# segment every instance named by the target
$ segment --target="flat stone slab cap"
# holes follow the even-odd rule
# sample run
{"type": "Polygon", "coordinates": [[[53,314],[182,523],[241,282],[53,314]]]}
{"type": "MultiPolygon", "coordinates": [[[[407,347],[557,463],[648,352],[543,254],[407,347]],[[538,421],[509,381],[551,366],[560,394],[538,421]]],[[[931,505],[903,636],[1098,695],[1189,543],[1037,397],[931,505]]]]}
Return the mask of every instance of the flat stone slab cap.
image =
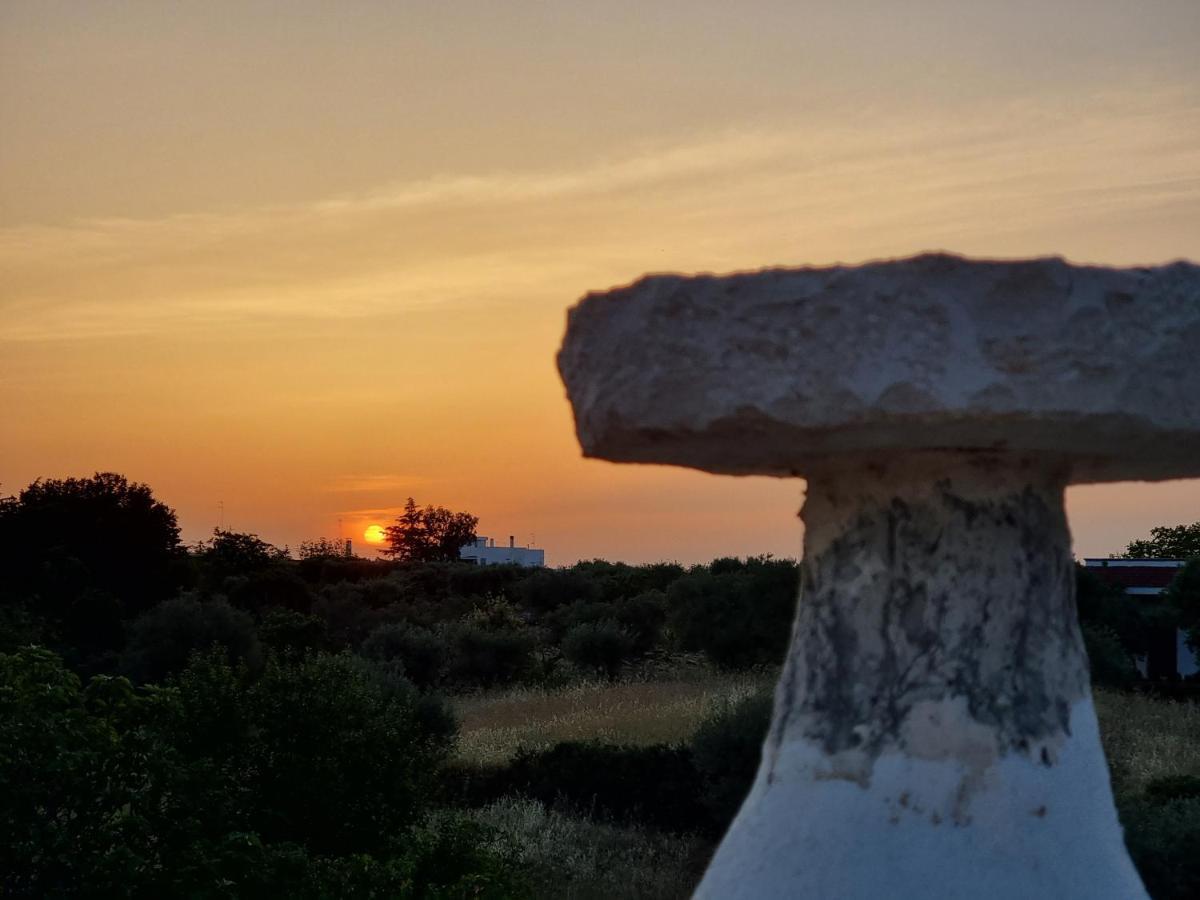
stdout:
{"type": "Polygon", "coordinates": [[[575,415],[578,436],[586,456],[616,461],[683,465],[720,474],[802,475],[833,457],[929,449],[1012,451],[1061,457],[1075,483],[1200,476],[1200,266],[1188,262],[1127,269],[1072,265],[1057,257],[1003,262],[931,254],[854,266],[765,270],[721,276],[648,275],[628,286],[585,296],[571,311],[558,363],[575,415]]]}

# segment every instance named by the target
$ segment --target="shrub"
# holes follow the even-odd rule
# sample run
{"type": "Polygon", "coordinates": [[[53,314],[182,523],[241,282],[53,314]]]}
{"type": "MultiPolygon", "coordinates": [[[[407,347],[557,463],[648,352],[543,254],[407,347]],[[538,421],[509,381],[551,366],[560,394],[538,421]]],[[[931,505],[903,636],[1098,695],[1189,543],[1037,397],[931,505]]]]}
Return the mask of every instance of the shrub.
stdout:
{"type": "Polygon", "coordinates": [[[476,802],[493,800],[503,796],[520,795],[579,814],[603,820],[640,823],[677,832],[694,831],[705,820],[705,811],[698,801],[703,787],[688,748],[661,744],[642,747],[609,745],[586,742],[562,742],[545,751],[519,750],[509,766],[476,775],[477,783],[473,791],[476,802]]]}
{"type": "Polygon", "coordinates": [[[296,570],[307,583],[315,586],[382,578],[395,569],[396,564],[388,561],[355,557],[340,557],[318,556],[299,559],[296,564],[296,570]]]}
{"type": "Polygon", "coordinates": [[[1129,656],[1145,654],[1153,643],[1156,626],[1171,624],[1170,619],[1177,615],[1170,604],[1160,601],[1131,603],[1122,588],[1106,581],[1085,566],[1077,564],[1075,568],[1076,582],[1076,603],[1079,622],[1084,626],[1095,626],[1115,636],[1129,656]]]}
{"type": "Polygon", "coordinates": [[[752,784],[761,760],[762,746],[766,737],[772,713],[773,699],[769,692],[751,695],[717,710],[701,723],[690,742],[696,767],[704,783],[704,802],[718,831],[723,832],[732,821],[752,784]]]}
{"type": "Polygon", "coordinates": [[[242,576],[227,579],[225,583],[231,605],[258,614],[270,608],[280,608],[302,613],[309,613],[313,608],[314,596],[306,583],[290,566],[276,565],[242,576]]]}
{"type": "Polygon", "coordinates": [[[375,611],[366,607],[363,601],[362,591],[359,585],[347,582],[323,587],[319,592],[313,606],[313,613],[323,621],[331,643],[336,648],[357,647],[378,623],[378,617],[375,611]]]}
{"type": "Polygon", "coordinates": [[[132,623],[125,649],[121,657],[121,670],[138,682],[155,682],[182,670],[193,653],[219,647],[227,661],[233,664],[244,663],[254,668],[261,664],[261,650],[253,621],[248,614],[232,607],[222,600],[202,601],[189,593],[163,603],[145,613],[132,623]]]}
{"type": "Polygon", "coordinates": [[[302,653],[307,651],[328,649],[328,640],[324,620],[314,615],[301,613],[285,609],[271,609],[264,614],[258,628],[259,640],[267,647],[284,653],[302,653]]]}
{"type": "Polygon", "coordinates": [[[616,676],[625,660],[631,656],[634,646],[634,639],[612,619],[598,622],[576,625],[565,636],[562,647],[563,653],[569,661],[582,668],[600,671],[610,680],[616,676]]]}
{"type": "Polygon", "coordinates": [[[578,625],[598,623],[607,620],[616,620],[616,605],[612,603],[592,601],[580,601],[559,607],[548,614],[541,620],[541,624],[548,630],[550,639],[556,643],[561,643],[569,631],[578,625]]]}
{"type": "Polygon", "coordinates": [[[453,650],[450,678],[462,686],[491,686],[520,680],[532,669],[535,642],[533,636],[525,631],[510,629],[491,631],[474,624],[462,623],[447,631],[453,650]]]}
{"type": "Polygon", "coordinates": [[[251,823],[264,840],[297,842],[316,854],[372,853],[383,849],[388,837],[418,822],[428,802],[439,762],[449,747],[445,735],[431,734],[421,727],[415,690],[396,679],[387,679],[354,656],[317,654],[297,662],[271,661],[261,678],[246,689],[242,704],[252,734],[244,756],[248,785],[256,804],[251,823]]]}
{"type": "Polygon", "coordinates": [[[122,617],[134,617],[173,595],[184,585],[186,573],[175,512],[154,497],[149,486],[131,482],[117,473],[98,473],[89,478],[46,479],[33,482],[16,497],[0,501],[0,571],[4,572],[5,588],[22,598],[36,598],[35,612],[54,623],[70,626],[70,607],[81,588],[90,588],[117,599],[122,617]],[[80,577],[61,578],[67,567],[80,577]]]}
{"type": "Polygon", "coordinates": [[[1130,804],[1121,810],[1121,818],[1125,831],[1126,845],[1150,895],[1157,900],[1190,900],[1200,895],[1200,798],[1191,797],[1155,802],[1140,801],[1130,804]]]}
{"type": "Polygon", "coordinates": [[[635,825],[618,826],[571,817],[549,809],[535,800],[503,799],[471,813],[472,818],[498,829],[497,840],[511,853],[532,882],[538,898],[570,898],[574,900],[614,900],[686,898],[690,896],[713,849],[707,840],[691,835],[665,833],[635,825]]]}
{"type": "Polygon", "coordinates": [[[594,583],[601,599],[607,602],[616,602],[625,597],[631,597],[652,590],[665,591],[673,581],[684,575],[683,567],[674,563],[660,563],[637,566],[596,559],[578,562],[569,570],[584,576],[594,583]]]}
{"type": "Polygon", "coordinates": [[[1145,790],[1146,799],[1158,802],[1168,801],[1178,799],[1187,799],[1191,800],[1200,799],[1200,777],[1191,775],[1174,775],[1156,779],[1148,783],[1145,790]]]}
{"type": "Polygon", "coordinates": [[[428,629],[401,624],[386,624],[378,627],[364,640],[360,651],[368,658],[400,664],[406,677],[420,689],[429,690],[440,684],[449,669],[450,645],[442,636],[428,629]]]}
{"type": "Polygon", "coordinates": [[[231,839],[230,798],[209,766],[188,758],[166,739],[166,724],[181,715],[173,692],[158,690],[136,692],[125,678],[94,677],[85,690],[57,656],[37,647],[0,657],[0,892],[5,897],[82,896],[195,896],[211,883],[239,870],[239,842],[231,839]]]}
{"type": "Polygon", "coordinates": [[[668,592],[668,622],[682,650],[704,652],[713,663],[723,668],[738,668],[761,664],[776,664],[782,658],[789,638],[797,588],[797,569],[793,562],[758,559],[741,564],[736,560],[717,561],[714,565],[719,575],[699,568],[673,583],[668,592]]]}
{"type": "Polygon", "coordinates": [[[1131,687],[1139,678],[1139,674],[1129,654],[1115,631],[1105,626],[1090,623],[1082,625],[1081,631],[1088,659],[1092,683],[1102,686],[1123,689],[1131,687]]]}
{"type": "Polygon", "coordinates": [[[541,569],[517,585],[515,589],[519,599],[525,607],[536,612],[548,612],[562,606],[581,601],[592,602],[600,599],[600,590],[594,582],[582,573],[565,569],[541,569]]]}
{"type": "Polygon", "coordinates": [[[666,619],[667,609],[666,595],[661,590],[651,590],[620,600],[616,607],[616,619],[634,638],[634,652],[639,655],[643,655],[655,647],[659,642],[666,619]]]}
{"type": "Polygon", "coordinates": [[[288,560],[287,552],[271,545],[253,534],[216,529],[211,540],[203,543],[197,548],[196,555],[201,567],[203,584],[210,589],[220,589],[227,578],[250,575],[280,564],[288,560]]]}
{"type": "Polygon", "coordinates": [[[33,648],[0,657],[0,894],[6,897],[66,896],[311,898],[391,896],[424,900],[465,896],[499,898],[526,896],[522,881],[484,829],[453,818],[424,822],[436,768],[449,743],[443,704],[439,726],[429,714],[436,704],[389,671],[351,655],[314,655],[301,660],[272,661],[259,681],[251,683],[216,653],[196,656],[171,686],[135,690],[125,678],[95,677],[86,687],[49,651],[33,648]]]}
{"type": "Polygon", "coordinates": [[[466,597],[495,596],[505,595],[512,589],[513,585],[529,575],[531,571],[518,565],[509,564],[480,566],[464,563],[450,566],[447,573],[447,593],[466,597]]]}

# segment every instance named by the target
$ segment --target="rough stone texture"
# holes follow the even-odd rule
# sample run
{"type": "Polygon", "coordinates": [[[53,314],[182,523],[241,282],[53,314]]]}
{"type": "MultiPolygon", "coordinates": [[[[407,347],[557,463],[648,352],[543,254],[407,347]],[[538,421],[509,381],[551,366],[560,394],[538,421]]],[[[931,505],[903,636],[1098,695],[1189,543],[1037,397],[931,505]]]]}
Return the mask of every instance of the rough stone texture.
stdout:
{"type": "Polygon", "coordinates": [[[758,777],[695,895],[701,900],[837,897],[843,900],[930,897],[1012,900],[1043,897],[1131,900],[1147,896],[1124,848],[1087,683],[1087,668],[1076,618],[1070,541],[1061,502],[1066,471],[1056,462],[1005,454],[917,452],[861,464],[828,462],[811,473],[803,515],[806,523],[803,584],[792,638],[758,777]]]}
{"type": "Polygon", "coordinates": [[[823,457],[903,449],[1009,450],[1059,454],[1067,461],[1069,482],[1181,477],[1200,474],[1200,265],[1181,262],[1154,268],[1117,269],[1071,265],[1057,258],[1007,262],[971,260],[939,254],[851,267],[780,269],[725,276],[650,275],[627,287],[587,296],[571,312],[559,360],[585,455],[617,461],[669,463],[729,474],[805,475],[823,457]]]}
{"type": "Polygon", "coordinates": [[[966,821],[972,785],[997,758],[1012,752],[1051,766],[1067,733],[1070,708],[1087,693],[1086,662],[1077,622],[1070,538],[1062,505],[1063,473],[1034,459],[929,452],[851,467],[834,463],[810,477],[803,516],[807,524],[801,598],[767,749],[768,781],[771,759],[785,740],[802,738],[819,745],[829,763],[819,776],[868,783],[874,761],[887,750],[930,759],[956,758],[967,770],[951,819],[966,821]],[[956,728],[948,728],[947,710],[953,710],[956,728]]]}
{"type": "Polygon", "coordinates": [[[696,891],[700,898],[1056,897],[1145,898],[1145,892],[1123,846],[1091,700],[1074,606],[1070,543],[1061,501],[1067,483],[1200,475],[1200,267],[1187,263],[1127,270],[1072,266],[1059,259],[1000,262],[932,255],[849,268],[775,270],[722,277],[653,276],[605,294],[590,295],[571,311],[559,362],[585,455],[617,461],[671,463],[722,473],[807,476],[804,584],[758,779],[696,891]]]}

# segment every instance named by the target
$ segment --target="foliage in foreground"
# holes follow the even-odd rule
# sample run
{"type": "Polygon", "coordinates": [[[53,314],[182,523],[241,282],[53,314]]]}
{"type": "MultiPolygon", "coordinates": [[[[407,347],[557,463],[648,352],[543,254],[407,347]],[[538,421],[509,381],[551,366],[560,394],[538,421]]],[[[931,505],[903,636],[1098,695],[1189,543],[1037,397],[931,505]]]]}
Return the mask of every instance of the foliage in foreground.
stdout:
{"type": "Polygon", "coordinates": [[[530,799],[505,798],[468,813],[471,819],[493,830],[492,848],[516,862],[526,874],[536,900],[682,900],[690,896],[712,852],[712,842],[694,835],[665,833],[636,824],[622,826],[571,816],[530,799]]]}
{"type": "Polygon", "coordinates": [[[350,656],[319,655],[268,664],[261,678],[249,681],[216,656],[197,658],[169,687],[135,689],[125,678],[96,676],[86,687],[50,651],[30,648],[0,656],[0,895],[16,897],[74,896],[161,897],[521,896],[521,887],[506,860],[483,848],[488,836],[474,824],[445,820],[433,831],[425,823],[438,766],[453,736],[446,720],[406,682],[350,656]]]}
{"type": "Polygon", "coordinates": [[[590,741],[563,741],[543,750],[520,750],[506,765],[486,767],[461,766],[452,772],[453,798],[477,807],[504,797],[518,796],[536,801],[548,807],[610,823],[629,823],[675,833],[699,833],[714,838],[728,827],[752,781],[759,763],[760,749],[770,720],[771,698],[765,694],[755,694],[721,706],[704,719],[691,741],[685,744],[616,745],[590,741]]]}
{"type": "MultiPolygon", "coordinates": [[[[562,859],[560,868],[530,871],[540,896],[605,896],[588,892],[577,872],[592,872],[594,847],[571,845],[567,832],[600,842],[618,841],[634,856],[628,862],[631,882],[653,874],[638,868],[653,867],[660,842],[680,841],[697,852],[696,869],[688,869],[678,856],[660,862],[673,876],[632,887],[611,886],[611,897],[668,898],[687,896],[714,838],[731,819],[753,777],[769,716],[770,699],[739,676],[725,676],[726,691],[711,683],[677,711],[690,716],[691,728],[677,722],[678,734],[693,732],[682,748],[673,736],[677,763],[689,759],[703,783],[701,791],[712,825],[698,819],[683,831],[665,831],[638,815],[638,805],[625,800],[665,789],[665,784],[639,782],[633,766],[629,770],[633,783],[621,783],[613,795],[604,794],[605,779],[588,772],[617,756],[632,757],[637,741],[650,756],[662,756],[647,729],[647,697],[667,710],[679,685],[617,684],[539,693],[528,698],[504,694],[490,700],[471,701],[467,721],[490,733],[498,720],[539,715],[547,734],[562,734],[560,696],[574,714],[572,734],[584,739],[589,730],[618,746],[578,742],[567,752],[538,734],[535,726],[526,726],[523,738],[543,751],[526,757],[575,759],[579,764],[566,767],[568,790],[542,804],[511,784],[515,767],[502,766],[514,797],[496,800],[495,785],[476,784],[474,818],[497,822],[527,845],[521,859],[562,859]],[[537,835],[538,827],[555,832],[556,837],[537,835]],[[612,815],[624,803],[629,815],[612,815]],[[625,840],[640,842],[640,851],[625,844],[625,840]],[[495,714],[484,708],[488,702],[497,707],[495,714]]],[[[1180,900],[1200,895],[1196,864],[1200,857],[1200,705],[1159,700],[1142,694],[1101,689],[1094,692],[1103,742],[1112,772],[1113,787],[1131,855],[1154,900],[1180,900]]],[[[462,764],[457,775],[485,776],[489,767],[462,764]]],[[[467,757],[478,761],[508,758],[474,752],[467,757]]],[[[469,747],[476,737],[469,729],[464,736],[469,747]]],[[[669,782],[682,784],[679,773],[672,774],[669,782]]]]}

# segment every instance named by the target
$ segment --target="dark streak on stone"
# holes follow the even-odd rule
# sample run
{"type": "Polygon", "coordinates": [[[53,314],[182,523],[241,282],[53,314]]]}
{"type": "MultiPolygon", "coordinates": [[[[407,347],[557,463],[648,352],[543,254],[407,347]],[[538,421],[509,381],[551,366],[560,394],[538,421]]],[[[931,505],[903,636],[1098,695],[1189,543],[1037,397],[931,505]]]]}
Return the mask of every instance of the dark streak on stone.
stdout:
{"type": "MultiPolygon", "coordinates": [[[[1086,692],[1086,669],[1075,614],[1068,531],[1061,505],[1061,483],[1052,476],[998,475],[988,490],[960,489],[961,472],[931,483],[897,483],[886,501],[880,487],[886,477],[876,470],[858,471],[851,478],[811,479],[805,513],[847,522],[839,534],[824,536],[819,553],[805,559],[802,592],[768,748],[776,748],[793,727],[832,755],[850,749],[865,749],[872,757],[903,742],[902,727],[915,704],[963,697],[972,719],[995,730],[998,752],[1027,754],[1040,745],[1041,762],[1053,765],[1043,742],[1067,733],[1071,704],[1086,692]]],[[[806,522],[812,536],[824,525],[816,519],[806,522]]]]}

